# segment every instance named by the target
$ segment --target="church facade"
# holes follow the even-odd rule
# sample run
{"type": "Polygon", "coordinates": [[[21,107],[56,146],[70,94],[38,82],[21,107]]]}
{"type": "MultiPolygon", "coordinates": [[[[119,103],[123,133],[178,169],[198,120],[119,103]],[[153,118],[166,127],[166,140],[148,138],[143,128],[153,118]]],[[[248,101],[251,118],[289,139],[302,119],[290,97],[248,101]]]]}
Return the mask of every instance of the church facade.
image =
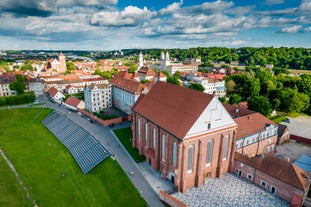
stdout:
{"type": "Polygon", "coordinates": [[[234,164],[235,142],[236,124],[219,100],[211,95],[159,81],[153,87],[148,94],[138,100],[133,107],[132,131],[133,133],[132,145],[139,150],[139,153],[145,155],[146,160],[153,169],[160,171],[163,179],[170,180],[174,185],[178,191],[184,192],[189,188],[193,186],[199,187],[204,181],[206,177],[220,177],[232,169],[234,164]]]}

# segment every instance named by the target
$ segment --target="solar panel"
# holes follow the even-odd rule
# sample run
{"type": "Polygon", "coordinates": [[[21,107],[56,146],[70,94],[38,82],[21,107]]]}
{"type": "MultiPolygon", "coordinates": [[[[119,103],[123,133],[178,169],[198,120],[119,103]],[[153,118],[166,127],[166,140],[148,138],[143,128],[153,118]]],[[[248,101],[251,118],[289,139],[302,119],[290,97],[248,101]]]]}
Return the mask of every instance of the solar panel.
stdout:
{"type": "Polygon", "coordinates": [[[41,122],[66,146],[76,161],[83,173],[86,174],[104,160],[111,155],[108,149],[103,145],[97,141],[95,137],[72,121],[65,116],[55,111],[54,111],[41,122]]]}

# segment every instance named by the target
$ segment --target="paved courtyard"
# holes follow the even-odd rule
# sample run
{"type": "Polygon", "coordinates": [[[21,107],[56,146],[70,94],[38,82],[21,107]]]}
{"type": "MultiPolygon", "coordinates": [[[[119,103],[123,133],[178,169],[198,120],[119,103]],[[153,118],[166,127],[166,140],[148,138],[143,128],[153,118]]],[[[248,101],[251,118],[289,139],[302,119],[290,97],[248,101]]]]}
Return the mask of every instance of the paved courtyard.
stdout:
{"type": "Polygon", "coordinates": [[[175,197],[179,200],[183,202],[190,207],[268,207],[284,207],[289,206],[289,203],[284,200],[253,184],[245,180],[243,180],[233,175],[227,173],[220,179],[217,178],[213,179],[207,179],[203,185],[199,188],[193,187],[187,190],[185,194],[178,192],[171,195],[175,197]]]}
{"type": "Polygon", "coordinates": [[[286,125],[288,126],[290,134],[294,134],[295,135],[300,136],[311,139],[311,116],[298,116],[300,117],[293,118],[289,118],[291,123],[281,122],[281,124],[286,125]]]}

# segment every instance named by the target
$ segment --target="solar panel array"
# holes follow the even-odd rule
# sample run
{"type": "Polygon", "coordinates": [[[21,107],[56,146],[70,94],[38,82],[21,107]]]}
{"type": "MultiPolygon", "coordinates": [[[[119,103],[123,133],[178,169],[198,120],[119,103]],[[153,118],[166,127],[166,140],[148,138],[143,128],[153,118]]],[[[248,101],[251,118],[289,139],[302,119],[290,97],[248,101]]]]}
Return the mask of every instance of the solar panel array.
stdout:
{"type": "Polygon", "coordinates": [[[95,167],[105,159],[111,155],[107,148],[100,143],[99,143],[97,139],[88,132],[69,119],[64,115],[62,115],[58,112],[54,111],[41,122],[64,144],[70,152],[78,164],[84,174],[88,173],[91,170],[95,167]]]}

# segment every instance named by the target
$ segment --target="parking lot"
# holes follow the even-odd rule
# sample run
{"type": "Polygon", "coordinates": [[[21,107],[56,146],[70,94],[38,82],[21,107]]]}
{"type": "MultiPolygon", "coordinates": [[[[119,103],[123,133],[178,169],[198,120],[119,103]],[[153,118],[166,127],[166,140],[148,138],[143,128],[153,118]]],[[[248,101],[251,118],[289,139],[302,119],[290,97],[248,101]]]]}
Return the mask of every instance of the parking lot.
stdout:
{"type": "Polygon", "coordinates": [[[311,116],[300,116],[298,117],[294,118],[290,118],[289,117],[290,123],[285,122],[281,122],[281,124],[288,126],[290,134],[292,134],[303,137],[311,139],[311,116]]]}

